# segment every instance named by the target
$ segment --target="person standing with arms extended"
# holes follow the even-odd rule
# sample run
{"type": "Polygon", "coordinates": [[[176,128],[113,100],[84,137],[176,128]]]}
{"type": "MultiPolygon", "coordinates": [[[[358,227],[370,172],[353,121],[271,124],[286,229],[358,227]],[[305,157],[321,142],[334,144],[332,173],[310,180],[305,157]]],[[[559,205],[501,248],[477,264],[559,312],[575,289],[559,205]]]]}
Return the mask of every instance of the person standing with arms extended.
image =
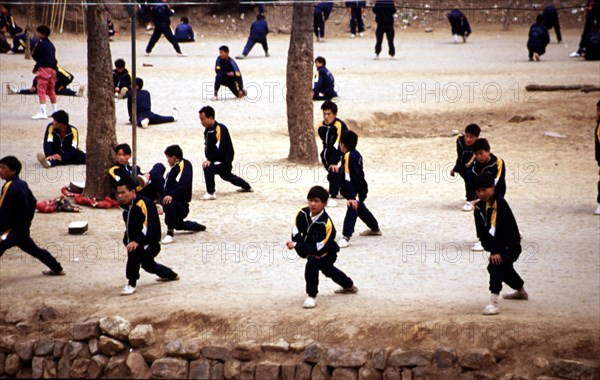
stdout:
{"type": "Polygon", "coordinates": [[[170,27],[171,22],[169,17],[175,13],[166,3],[169,0],[162,0],[162,3],[157,3],[152,6],[152,16],[154,24],[154,30],[146,48],[146,54],[150,55],[155,45],[163,34],[172,45],[179,57],[184,57],[188,55],[182,53],[180,47],[173,34],[170,27]]]}

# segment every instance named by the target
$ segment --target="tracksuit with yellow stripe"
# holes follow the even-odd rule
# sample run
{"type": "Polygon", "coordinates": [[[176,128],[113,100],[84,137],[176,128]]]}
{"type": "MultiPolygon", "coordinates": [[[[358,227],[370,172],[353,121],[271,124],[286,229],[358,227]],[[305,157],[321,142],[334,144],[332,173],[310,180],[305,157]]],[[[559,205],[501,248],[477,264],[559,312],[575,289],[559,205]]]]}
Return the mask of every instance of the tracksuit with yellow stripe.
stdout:
{"type": "MultiPolygon", "coordinates": [[[[504,161],[493,154],[490,154],[490,160],[485,163],[481,163],[474,159],[472,166],[472,175],[480,175],[486,173],[490,173],[494,177],[495,189],[495,194],[499,195],[504,197],[506,190],[506,184],[505,180],[506,166],[504,161]]],[[[469,182],[470,191],[474,192],[470,183],[469,182]]]]}
{"type": "Polygon", "coordinates": [[[58,153],[61,156],[61,160],[49,160],[51,166],[64,165],[68,165],[72,164],[77,165],[86,163],[86,153],[85,153],[78,149],[78,130],[74,127],[70,125],[67,126],[64,134],[61,134],[59,131],[55,130],[51,122],[47,127],[44,136],[43,146],[45,156],[48,157],[58,153]]]}
{"type": "Polygon", "coordinates": [[[193,169],[191,162],[186,159],[181,159],[173,166],[167,175],[165,181],[163,196],[172,196],[172,201],[167,204],[163,203],[163,207],[165,216],[165,223],[168,229],[167,233],[172,236],[173,230],[204,231],[206,227],[196,222],[183,220],[189,215],[189,203],[192,199],[193,169]]]}
{"type": "Polygon", "coordinates": [[[161,234],[161,226],[156,207],[151,200],[138,194],[131,204],[122,206],[123,212],[123,218],[126,225],[126,230],[124,234],[123,242],[126,247],[130,242],[135,242],[140,245],[134,250],[128,253],[128,259],[126,265],[126,277],[130,285],[135,287],[138,279],[140,266],[147,272],[158,275],[160,278],[171,279],[177,277],[177,274],[167,267],[158,263],[154,260],[161,250],[160,242],[161,234]]]}
{"type": "Polygon", "coordinates": [[[323,149],[320,154],[321,161],[328,173],[327,175],[327,179],[329,183],[329,193],[332,198],[338,197],[341,179],[337,172],[330,171],[329,167],[332,165],[338,165],[340,161],[342,154],[339,147],[340,138],[343,131],[348,130],[348,128],[344,122],[338,118],[334,118],[336,119],[329,125],[323,121],[318,128],[318,134],[322,141],[323,145],[323,149]]]}
{"type": "Polygon", "coordinates": [[[60,263],[47,251],[37,246],[30,236],[30,226],[35,213],[37,201],[26,183],[16,176],[6,181],[2,188],[0,198],[0,258],[8,248],[16,246],[28,254],[39,260],[54,272],[61,272],[63,269],[60,263]]]}
{"type": "Polygon", "coordinates": [[[305,268],[306,294],[310,297],[316,297],[318,293],[319,275],[319,270],[321,272],[343,288],[351,288],[354,282],[343,272],[334,266],[339,251],[339,247],[335,241],[336,231],[334,226],[325,209],[319,215],[311,216],[310,208],[306,207],[296,213],[291,239],[296,243],[295,248],[298,255],[307,260],[305,268]]]}
{"type": "Polygon", "coordinates": [[[472,176],[472,172],[471,167],[474,161],[475,156],[472,150],[472,145],[468,146],[465,141],[464,135],[460,135],[456,140],[457,158],[456,163],[453,169],[457,173],[462,177],[465,183],[466,200],[471,201],[476,199],[474,191],[470,185],[470,183],[472,176]]]}
{"type": "MultiPolygon", "coordinates": [[[[164,175],[166,170],[164,165],[157,162],[149,172],[150,178],[146,186],[141,189],[139,185],[136,189],[137,194],[139,194],[149,198],[152,200],[162,200],[162,195],[164,188],[164,175]]],[[[133,169],[131,165],[122,165],[117,163],[108,170],[109,178],[111,185],[111,197],[116,198],[116,188],[119,181],[127,177],[133,178],[133,169]]],[[[138,166],[136,171],[137,175],[142,175],[144,174],[138,166]]]]}

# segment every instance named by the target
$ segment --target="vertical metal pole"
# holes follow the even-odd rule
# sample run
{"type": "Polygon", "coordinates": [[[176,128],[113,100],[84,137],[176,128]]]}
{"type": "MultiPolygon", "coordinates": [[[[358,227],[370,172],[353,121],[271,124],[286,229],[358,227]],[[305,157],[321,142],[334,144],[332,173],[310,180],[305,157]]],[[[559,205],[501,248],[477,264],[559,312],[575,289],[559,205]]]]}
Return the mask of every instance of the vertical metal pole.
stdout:
{"type": "Polygon", "coordinates": [[[131,114],[132,136],[132,159],[133,173],[134,179],[137,175],[137,105],[136,72],[137,65],[136,62],[136,14],[135,9],[136,3],[134,2],[130,5],[131,25],[131,66],[132,70],[131,103],[131,114]]]}

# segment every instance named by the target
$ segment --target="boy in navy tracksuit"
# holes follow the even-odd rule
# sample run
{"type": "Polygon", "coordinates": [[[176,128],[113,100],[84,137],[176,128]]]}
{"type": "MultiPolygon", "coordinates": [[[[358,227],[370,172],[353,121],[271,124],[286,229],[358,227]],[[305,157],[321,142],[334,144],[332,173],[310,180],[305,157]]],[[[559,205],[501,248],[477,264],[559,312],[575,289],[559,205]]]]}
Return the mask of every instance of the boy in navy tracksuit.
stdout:
{"type": "Polygon", "coordinates": [[[57,97],[55,92],[56,74],[57,65],[56,54],[56,50],[53,44],[48,38],[50,34],[49,26],[41,25],[36,28],[38,40],[37,44],[33,47],[32,56],[36,63],[32,71],[36,74],[38,95],[40,104],[40,112],[31,118],[35,120],[47,119],[46,102],[46,97],[49,97],[52,105],[53,113],[58,110],[57,103],[57,97]]]}
{"type": "Polygon", "coordinates": [[[498,298],[504,282],[517,292],[502,295],[506,299],[528,300],[528,295],[523,286],[524,282],[514,268],[513,264],[518,258],[522,250],[520,243],[520,233],[512,211],[504,198],[495,192],[494,177],[488,173],[473,178],[472,185],[476,192],[478,199],[474,202],[476,206],[474,212],[477,231],[484,249],[490,253],[489,262],[487,269],[490,275],[489,289],[491,293],[490,302],[483,310],[483,315],[491,315],[498,314],[498,298]]]}
{"type": "MultiPolygon", "coordinates": [[[[153,201],[162,200],[162,193],[164,189],[164,174],[166,169],[163,164],[157,163],[149,172],[144,174],[137,165],[136,175],[138,180],[138,185],[135,191],[140,195],[145,196],[153,201]]],[[[112,190],[111,196],[116,199],[116,189],[118,182],[125,178],[133,178],[133,169],[129,162],[132,154],[132,150],[129,144],[124,143],[116,146],[114,150],[115,152],[115,165],[110,168],[108,172],[112,190]]]]}
{"type": "Polygon", "coordinates": [[[172,281],[179,280],[179,276],[171,269],[155,261],[155,257],[159,254],[161,248],[160,244],[161,230],[160,222],[156,208],[151,200],[138,194],[136,190],[137,183],[134,179],[127,177],[120,180],[117,186],[117,197],[123,210],[123,217],[126,227],[123,242],[127,249],[126,277],[129,283],[121,290],[121,295],[130,295],[135,293],[140,266],[147,272],[155,274],[159,277],[156,281],[172,281]]]}
{"type": "Polygon", "coordinates": [[[543,16],[544,24],[548,30],[554,28],[556,35],[558,44],[562,41],[561,29],[560,27],[559,16],[557,10],[552,3],[544,8],[542,15],[543,16]]]}
{"type": "Polygon", "coordinates": [[[323,120],[318,128],[318,134],[322,141],[323,149],[320,154],[321,161],[327,171],[327,179],[329,183],[329,198],[326,206],[333,207],[337,205],[335,199],[338,195],[340,186],[339,164],[342,154],[340,147],[340,139],[342,132],[349,129],[341,119],[337,118],[338,109],[336,104],[329,100],[322,104],[321,109],[323,112],[323,120]]]}
{"type": "Polygon", "coordinates": [[[333,2],[329,1],[324,1],[326,2],[321,2],[315,5],[313,9],[313,30],[318,42],[324,41],[325,27],[325,23],[328,19],[333,9],[333,2]]]}
{"type": "Polygon", "coordinates": [[[178,56],[182,57],[187,56],[182,53],[180,47],[171,30],[170,26],[171,22],[169,17],[176,12],[172,11],[167,3],[168,0],[162,0],[162,3],[158,2],[152,5],[152,17],[154,24],[154,30],[146,48],[146,53],[148,56],[152,52],[153,48],[162,35],[171,43],[178,56]]]}
{"type": "Polygon", "coordinates": [[[473,152],[473,145],[479,136],[481,131],[479,126],[476,124],[469,124],[465,129],[464,134],[459,136],[456,141],[457,153],[457,158],[455,166],[451,169],[450,174],[453,178],[457,172],[463,179],[465,183],[466,201],[462,208],[463,211],[472,211],[473,207],[471,202],[475,199],[475,194],[470,185],[471,175],[471,167],[475,159],[475,155],[473,152]]]}
{"type": "Polygon", "coordinates": [[[193,168],[191,162],[183,158],[183,153],[181,148],[177,145],[172,145],[167,147],[164,153],[171,169],[167,175],[165,181],[162,204],[164,209],[165,219],[165,223],[167,226],[167,233],[162,242],[164,244],[171,244],[174,240],[174,230],[184,230],[196,232],[207,230],[205,226],[196,222],[183,220],[189,215],[189,203],[192,197],[193,175],[193,168]]]}
{"type": "Polygon", "coordinates": [[[292,231],[291,240],[286,243],[288,249],[295,249],[298,255],[306,260],[305,272],[306,292],[308,296],[304,303],[303,308],[316,308],[316,298],[318,293],[319,277],[319,271],[342,287],[334,291],[338,294],[348,294],[357,293],[358,289],[346,274],[334,266],[339,248],[335,241],[336,232],[333,224],[325,209],[328,198],[327,190],[320,186],[314,186],[307,194],[308,206],[298,211],[296,215],[292,231]]]}
{"type": "MultiPolygon", "coordinates": [[[[137,118],[136,125],[147,129],[149,125],[156,124],[170,123],[178,120],[178,112],[177,108],[173,107],[173,116],[164,116],[156,114],[151,111],[151,98],[150,94],[147,90],[143,90],[144,83],[142,78],[136,77],[136,100],[137,118]]],[[[131,122],[132,111],[132,105],[131,92],[127,92],[127,99],[128,113],[131,122]]]]}
{"type": "Polygon", "coordinates": [[[0,8],[0,25],[6,25],[7,31],[13,39],[13,45],[12,49],[11,49],[13,53],[24,52],[20,48],[21,46],[20,41],[25,39],[25,33],[22,33],[23,29],[17,25],[15,20],[13,16],[11,15],[9,7],[3,4],[0,8]]]}
{"type": "Polygon", "coordinates": [[[113,71],[113,82],[115,97],[122,99],[127,97],[127,93],[131,90],[131,77],[128,71],[125,67],[126,63],[123,59],[119,58],[114,62],[115,68],[113,71]]]}
{"type": "Polygon", "coordinates": [[[61,275],[65,274],[61,265],[48,251],[40,248],[35,244],[30,235],[30,226],[35,213],[37,202],[26,182],[21,180],[19,176],[22,166],[19,160],[13,156],[6,156],[0,160],[0,179],[6,181],[2,187],[0,195],[0,258],[8,248],[16,246],[28,254],[38,259],[49,268],[41,273],[48,275],[61,275]]]}
{"type": "Polygon", "coordinates": [[[459,35],[462,39],[463,43],[466,43],[466,39],[472,32],[467,18],[459,9],[454,9],[448,13],[448,19],[451,26],[451,31],[455,42],[458,43],[459,41],[459,35]]]}
{"type": "Polygon", "coordinates": [[[189,19],[187,17],[183,17],[180,19],[181,23],[176,27],[175,34],[175,39],[180,43],[186,43],[195,41],[195,34],[192,27],[189,23],[189,19]]]}
{"type": "MultiPolygon", "coordinates": [[[[596,106],[597,116],[597,123],[594,134],[595,148],[595,157],[599,167],[599,171],[598,173],[600,176],[600,102],[599,100],[596,106]]],[[[598,190],[597,201],[598,205],[595,211],[595,215],[600,215],[600,179],[598,185],[598,190]]]]}
{"type": "Polygon", "coordinates": [[[44,134],[44,138],[43,145],[44,153],[38,153],[37,157],[42,166],[46,168],[61,165],[81,165],[86,163],[86,153],[78,149],[78,130],[73,126],[69,124],[69,116],[65,111],[61,110],[56,112],[52,115],[53,122],[48,125],[44,134]]]}
{"type": "Polygon", "coordinates": [[[241,72],[237,64],[232,57],[229,56],[229,47],[224,45],[219,47],[219,55],[216,60],[215,67],[215,73],[216,73],[214,89],[214,96],[210,99],[214,101],[218,99],[218,92],[222,84],[225,86],[233,93],[236,98],[240,98],[246,95],[246,93],[243,88],[243,80],[241,72]]]}
{"type": "Polygon", "coordinates": [[[343,154],[342,163],[340,169],[341,183],[341,193],[347,201],[347,212],[344,220],[343,235],[338,243],[341,249],[349,246],[349,242],[354,232],[357,216],[367,225],[368,229],[360,233],[360,236],[381,236],[382,234],[377,221],[364,202],[367,198],[368,186],[364,177],[363,164],[362,157],[356,149],[358,138],[357,134],[350,130],[342,132],[340,140],[340,148],[343,154]]]}
{"type": "Polygon", "coordinates": [[[237,192],[253,192],[252,188],[246,181],[232,173],[232,164],[234,157],[234,150],[229,132],[226,126],[220,123],[216,122],[214,109],[208,105],[199,110],[199,115],[201,123],[204,128],[205,150],[206,161],[202,162],[207,192],[202,198],[202,200],[216,200],[214,176],[218,174],[223,180],[227,181],[240,188],[237,192]]]}
{"type": "Polygon", "coordinates": [[[366,6],[366,1],[346,1],[345,3],[346,7],[350,8],[350,24],[351,38],[354,38],[358,32],[361,37],[362,37],[365,30],[362,14],[363,10],[366,6]]]}
{"type": "Polygon", "coordinates": [[[394,14],[396,13],[396,9],[393,0],[376,0],[373,10],[376,16],[375,20],[377,24],[376,32],[375,59],[378,59],[382,48],[383,37],[385,33],[388,44],[388,52],[391,59],[395,59],[395,53],[394,38],[395,34],[394,25],[394,14]]]}
{"type": "Polygon", "coordinates": [[[319,56],[315,60],[315,65],[316,69],[313,88],[313,100],[330,100],[338,95],[334,88],[335,88],[335,80],[333,75],[326,67],[326,62],[325,58],[319,56]]]}
{"type": "Polygon", "coordinates": [[[248,40],[243,50],[242,55],[235,57],[238,59],[244,59],[249,53],[253,47],[256,43],[260,43],[264,50],[266,57],[269,57],[267,39],[267,35],[269,31],[268,25],[263,14],[258,14],[256,20],[252,23],[248,40]]]}
{"type": "Polygon", "coordinates": [[[550,39],[547,27],[543,23],[543,15],[538,15],[536,19],[536,23],[531,25],[529,32],[529,36],[527,44],[529,55],[529,61],[534,61],[532,60],[540,61],[540,56],[544,54],[546,47],[549,43],[550,39]]]}

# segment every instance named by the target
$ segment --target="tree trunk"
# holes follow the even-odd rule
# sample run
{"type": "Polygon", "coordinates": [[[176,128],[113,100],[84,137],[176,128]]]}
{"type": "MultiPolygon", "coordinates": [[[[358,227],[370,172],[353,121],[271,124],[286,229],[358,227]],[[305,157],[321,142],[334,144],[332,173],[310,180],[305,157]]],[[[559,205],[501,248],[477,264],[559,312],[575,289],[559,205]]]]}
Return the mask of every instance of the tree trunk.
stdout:
{"type": "Polygon", "coordinates": [[[318,154],[313,123],[312,78],[313,56],[312,21],[312,3],[294,3],[293,8],[292,25],[288,55],[286,79],[287,87],[286,97],[288,128],[290,140],[290,149],[288,159],[295,162],[306,164],[318,164],[318,154]]]}
{"type": "Polygon", "coordinates": [[[88,91],[88,123],[86,145],[87,150],[86,169],[86,181],[84,195],[91,197],[102,198],[110,194],[110,186],[107,171],[114,161],[114,155],[113,148],[116,143],[116,119],[112,77],[112,60],[110,50],[106,17],[106,8],[102,0],[95,5],[87,4],[87,35],[88,91]]]}
{"type": "Polygon", "coordinates": [[[24,56],[26,60],[32,60],[30,45],[30,39],[34,36],[34,32],[36,28],[36,11],[35,9],[36,5],[34,1],[27,6],[27,16],[26,35],[25,56],[24,56]]]}

